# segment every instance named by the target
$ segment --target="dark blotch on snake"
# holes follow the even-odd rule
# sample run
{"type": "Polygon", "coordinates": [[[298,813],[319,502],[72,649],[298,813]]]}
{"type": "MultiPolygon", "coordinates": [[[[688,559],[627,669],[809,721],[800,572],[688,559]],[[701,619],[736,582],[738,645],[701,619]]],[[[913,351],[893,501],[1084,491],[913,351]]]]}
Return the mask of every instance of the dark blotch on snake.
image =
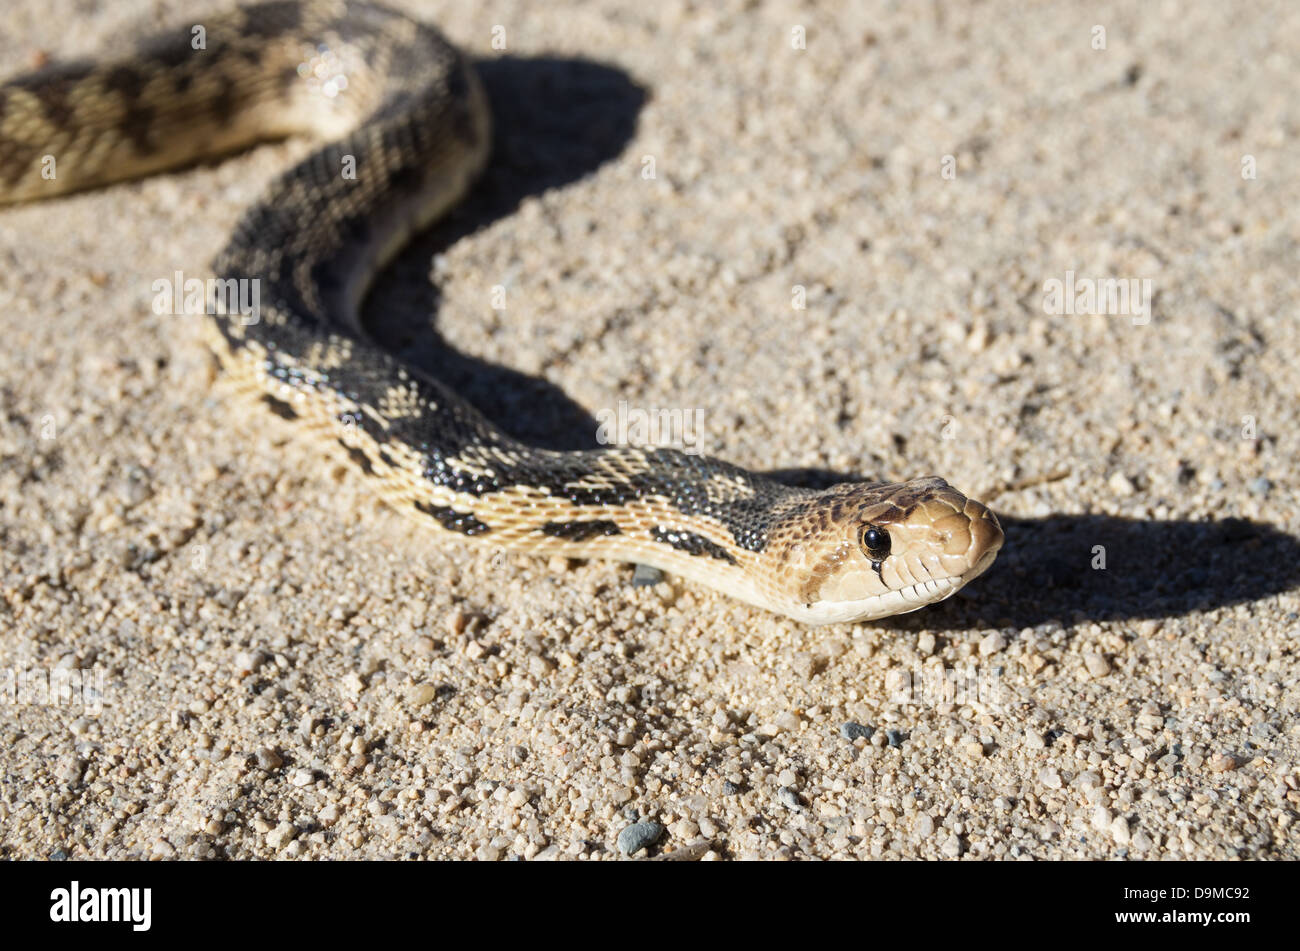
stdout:
{"type": "Polygon", "coordinates": [[[370,476],[377,475],[370,460],[363,451],[355,447],[348,447],[340,438],[339,443],[345,450],[353,463],[359,467],[365,474],[370,476]]]}
{"type": "Polygon", "coordinates": [[[271,38],[295,32],[302,23],[301,8],[297,0],[275,0],[275,2],[260,4],[256,9],[256,16],[248,16],[242,28],[246,36],[259,36],[271,38]]]}
{"type": "Polygon", "coordinates": [[[299,415],[290,403],[279,399],[271,395],[267,394],[262,396],[262,400],[267,407],[276,415],[286,420],[293,420],[297,419],[299,415]]]}
{"type": "Polygon", "coordinates": [[[541,528],[542,533],[548,536],[578,542],[601,536],[610,536],[622,534],[621,528],[614,521],[605,519],[579,520],[561,522],[547,522],[541,528]]]}
{"type": "Polygon", "coordinates": [[[677,529],[668,529],[657,525],[650,533],[652,539],[693,555],[706,555],[726,562],[733,565],[737,563],[734,557],[725,549],[702,535],[677,529]]]}
{"type": "Polygon", "coordinates": [[[415,501],[414,505],[416,509],[435,518],[445,529],[469,536],[482,534],[491,530],[489,526],[479,520],[471,513],[460,513],[449,507],[432,505],[421,501],[415,501]]]}

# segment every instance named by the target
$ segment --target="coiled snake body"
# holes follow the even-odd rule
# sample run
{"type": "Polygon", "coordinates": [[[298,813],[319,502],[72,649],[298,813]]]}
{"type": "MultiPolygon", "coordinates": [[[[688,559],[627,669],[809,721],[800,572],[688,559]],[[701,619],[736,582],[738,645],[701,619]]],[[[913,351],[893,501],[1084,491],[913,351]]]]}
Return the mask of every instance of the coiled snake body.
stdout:
{"type": "Polygon", "coordinates": [[[257,321],[218,313],[210,321],[213,344],[225,367],[280,412],[334,439],[392,503],[446,533],[520,551],[637,562],[673,572],[759,606],[811,623],[880,618],[944,599],[990,566],[1004,538],[994,514],[934,476],[893,484],[841,484],[822,491],[787,487],[721,461],[668,449],[616,447],[576,452],[537,450],[503,434],[447,387],[406,367],[368,340],[358,322],[359,304],[373,276],[417,230],[426,227],[464,194],[486,162],[490,140],[489,106],[474,69],[437,31],[379,6],[347,0],[272,0],[160,34],[120,61],[58,64],[0,85],[0,202],[33,200],[151,173],[289,134],[311,132],[329,143],[277,179],[262,200],[246,211],[213,267],[218,280],[257,282],[261,304],[257,321]],[[56,175],[42,174],[47,155],[56,158],[56,175]]]}

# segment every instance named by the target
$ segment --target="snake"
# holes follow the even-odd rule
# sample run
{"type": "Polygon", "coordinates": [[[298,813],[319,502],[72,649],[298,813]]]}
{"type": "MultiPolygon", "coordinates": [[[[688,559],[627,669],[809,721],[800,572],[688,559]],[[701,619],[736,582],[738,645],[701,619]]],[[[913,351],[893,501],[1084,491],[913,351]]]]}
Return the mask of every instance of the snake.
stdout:
{"type": "Polygon", "coordinates": [[[446,383],[397,359],[365,332],[360,306],[375,277],[410,239],[445,215],[473,186],[489,161],[492,136],[491,106],[473,62],[437,29],[379,4],[349,0],[269,0],[152,32],[120,55],[49,63],[0,83],[0,204],[37,201],[168,171],[289,136],[314,136],[314,151],[277,177],[242,214],[212,266],[203,326],[220,365],[238,387],[351,464],[390,503],[443,535],[520,553],[643,564],[806,624],[867,621],[905,613],[949,597],[991,566],[1005,538],[995,513],[935,475],[894,482],[843,482],[819,488],[789,484],[715,458],[666,445],[611,444],[566,451],[533,447],[506,434],[446,383]],[[231,306],[232,294],[255,287],[256,312],[231,306]]]}

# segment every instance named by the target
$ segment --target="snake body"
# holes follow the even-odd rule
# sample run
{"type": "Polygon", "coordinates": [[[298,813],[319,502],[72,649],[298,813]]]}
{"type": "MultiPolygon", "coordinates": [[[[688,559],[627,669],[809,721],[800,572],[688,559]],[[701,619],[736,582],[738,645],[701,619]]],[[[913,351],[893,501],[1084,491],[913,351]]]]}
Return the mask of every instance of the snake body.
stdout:
{"type": "Polygon", "coordinates": [[[0,202],[36,200],[153,173],[272,138],[310,132],[328,143],[279,177],[242,218],[212,267],[218,281],[256,282],[261,303],[257,321],[216,312],[209,322],[213,346],[226,370],[277,412],[332,440],[389,501],[442,533],[518,551],[634,562],[659,568],[810,624],[867,619],[905,612],[950,596],[991,564],[1004,538],[995,515],[935,476],[898,483],[845,483],[823,490],[788,487],[719,460],[669,449],[619,446],[570,453],[538,449],[509,438],[445,385],[405,366],[368,339],[359,323],[359,305],[374,275],[406,241],[457,202],[486,164],[491,138],[488,102],[472,64],[435,30],[382,7],[351,0],[273,0],[160,33],[120,60],[60,63],[0,84],[0,202]]]}

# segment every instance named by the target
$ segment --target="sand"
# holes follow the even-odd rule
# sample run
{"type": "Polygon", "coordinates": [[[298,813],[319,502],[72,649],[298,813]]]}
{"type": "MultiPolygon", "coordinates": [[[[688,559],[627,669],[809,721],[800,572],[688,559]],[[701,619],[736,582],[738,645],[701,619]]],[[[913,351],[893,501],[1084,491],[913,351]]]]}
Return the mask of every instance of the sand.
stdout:
{"type": "MultiPolygon", "coordinates": [[[[498,120],[497,154],[481,189],[452,219],[408,249],[369,300],[370,324],[391,348],[455,381],[509,431],[549,446],[590,446],[602,408],[701,410],[700,449],[749,467],[895,479],[936,472],[998,511],[1009,541],[992,570],[951,601],[890,622],[809,629],[675,579],[636,588],[630,566],[524,558],[445,542],[377,502],[365,480],[286,422],[242,403],[214,372],[194,320],[153,313],[154,280],[202,274],[242,208],[309,143],[287,142],[176,174],[0,214],[0,670],[102,681],[103,704],[0,697],[0,855],[7,857],[620,859],[625,854],[695,858],[1295,858],[1300,788],[1300,509],[1297,111],[1293,90],[1300,8],[1280,1],[1236,14],[1220,3],[1104,4],[1092,11],[1015,3],[806,6],[794,3],[402,3],[481,57],[498,120]],[[1054,306],[1053,285],[1115,279],[1138,293],[1094,315],[1054,306]]],[[[189,4],[12,0],[0,31],[0,74],[102,49],[141,15],[182,16],[189,4]]]]}

